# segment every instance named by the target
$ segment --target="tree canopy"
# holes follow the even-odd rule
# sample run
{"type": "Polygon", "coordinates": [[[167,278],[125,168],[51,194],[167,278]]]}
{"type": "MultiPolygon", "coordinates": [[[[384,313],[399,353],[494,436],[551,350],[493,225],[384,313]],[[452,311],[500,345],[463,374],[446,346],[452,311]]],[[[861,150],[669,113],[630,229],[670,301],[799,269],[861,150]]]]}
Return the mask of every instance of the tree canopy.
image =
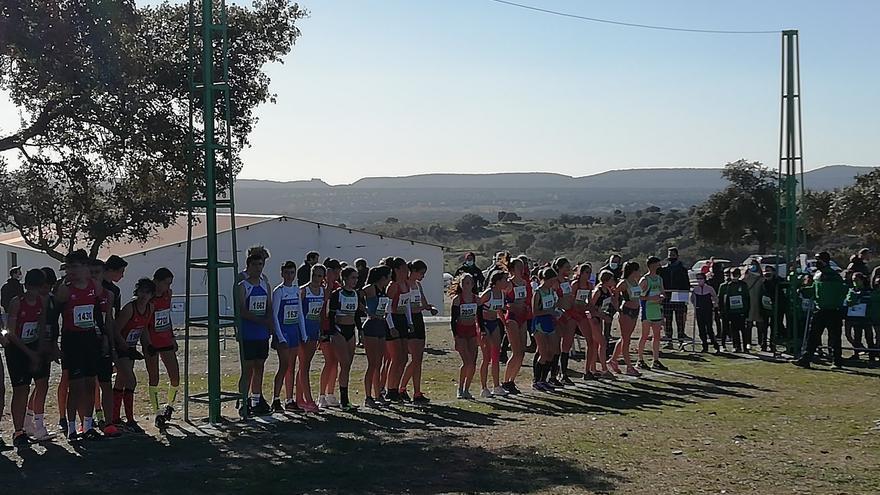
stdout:
{"type": "MultiPolygon", "coordinates": [[[[0,137],[0,177],[0,223],[20,231],[26,243],[59,259],[75,245],[86,245],[94,256],[105,241],[146,241],[158,228],[172,225],[187,202],[186,160],[188,117],[187,5],[163,3],[153,7],[138,7],[133,0],[52,0],[0,3],[0,86],[20,112],[20,128],[0,137]]],[[[229,157],[235,171],[240,169],[239,153],[257,121],[253,109],[267,101],[274,101],[265,64],[282,61],[300,34],[296,24],[307,13],[291,0],[256,0],[251,7],[229,6],[229,82],[233,96],[230,107],[233,144],[229,157]]]]}

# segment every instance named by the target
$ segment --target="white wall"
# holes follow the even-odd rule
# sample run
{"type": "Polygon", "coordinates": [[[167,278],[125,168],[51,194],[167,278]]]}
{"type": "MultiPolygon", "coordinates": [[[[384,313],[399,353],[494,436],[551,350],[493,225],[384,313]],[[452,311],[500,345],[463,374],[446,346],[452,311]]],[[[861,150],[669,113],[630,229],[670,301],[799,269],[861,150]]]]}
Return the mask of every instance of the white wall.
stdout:
{"type": "MultiPolygon", "coordinates": [[[[442,277],[443,257],[441,248],[403,240],[384,238],[374,235],[335,227],[323,226],[298,220],[281,218],[238,229],[238,259],[241,269],[244,265],[246,249],[251,245],[262,244],[270,251],[271,257],[267,264],[266,273],[273,287],[280,282],[280,266],[284,261],[291,260],[301,265],[307,252],[313,250],[320,252],[321,258],[332,257],[353,264],[354,259],[362,257],[372,266],[385,256],[399,256],[409,261],[418,258],[423,260],[429,267],[423,286],[428,300],[443,311],[442,277]]],[[[156,268],[165,266],[175,274],[174,294],[185,294],[185,281],[186,243],[178,244],[126,257],[129,263],[125,278],[120,284],[124,301],[129,297],[138,278],[152,275],[156,268]]],[[[219,302],[222,311],[228,310],[231,315],[233,277],[230,270],[221,270],[220,287],[222,296],[219,302]]],[[[218,254],[223,261],[231,258],[231,245],[229,232],[218,235],[218,254]]],[[[203,271],[194,271],[193,294],[203,294],[207,292],[207,280],[203,271]]],[[[196,296],[192,303],[192,314],[203,314],[206,310],[206,298],[196,296]]],[[[202,257],[205,252],[205,240],[201,239],[193,245],[193,257],[202,257]]],[[[181,310],[173,315],[176,325],[181,325],[183,319],[182,306],[176,305],[181,310]]],[[[182,298],[174,300],[182,303],[182,298]]]]}

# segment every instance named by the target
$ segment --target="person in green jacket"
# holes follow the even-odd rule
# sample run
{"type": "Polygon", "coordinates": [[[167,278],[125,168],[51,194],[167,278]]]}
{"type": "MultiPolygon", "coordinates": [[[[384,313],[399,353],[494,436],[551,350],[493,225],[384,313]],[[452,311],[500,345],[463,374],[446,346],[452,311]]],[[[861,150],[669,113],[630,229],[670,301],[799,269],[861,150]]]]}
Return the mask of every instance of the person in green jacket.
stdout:
{"type": "Polygon", "coordinates": [[[841,342],[843,317],[844,313],[842,309],[847,295],[847,290],[842,277],[832,269],[830,264],[831,258],[828,252],[823,251],[816,255],[817,269],[814,280],[815,294],[815,310],[805,351],[801,357],[793,361],[795,365],[805,368],[809,368],[813,357],[821,342],[821,334],[827,329],[829,334],[828,341],[832,358],[832,368],[839,369],[843,367],[841,342]]]}
{"type": "Polygon", "coordinates": [[[748,352],[749,337],[750,331],[747,335],[746,320],[749,314],[751,306],[749,287],[742,278],[742,271],[738,268],[734,268],[731,273],[731,280],[724,285],[723,295],[719,296],[723,311],[727,318],[734,347],[734,353],[748,352]]]}

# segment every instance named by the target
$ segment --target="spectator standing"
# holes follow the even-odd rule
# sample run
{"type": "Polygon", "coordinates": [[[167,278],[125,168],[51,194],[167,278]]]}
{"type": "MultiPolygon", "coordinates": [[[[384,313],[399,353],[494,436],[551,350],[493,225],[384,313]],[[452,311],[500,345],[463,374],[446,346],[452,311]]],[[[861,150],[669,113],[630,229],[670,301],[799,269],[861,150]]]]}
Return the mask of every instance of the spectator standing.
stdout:
{"type": "Polygon", "coordinates": [[[304,262],[297,271],[297,284],[301,287],[309,283],[311,279],[311,269],[318,261],[321,255],[316,251],[309,251],[306,256],[304,262]]]}
{"type": "Polygon", "coordinates": [[[752,260],[742,277],[748,289],[750,302],[749,310],[747,314],[745,330],[743,336],[743,352],[747,353],[751,350],[752,334],[752,326],[756,326],[758,335],[760,341],[763,335],[766,335],[766,323],[762,313],[763,279],[760,263],[756,260],[752,260]]]}
{"type": "Polygon", "coordinates": [[[867,264],[870,260],[871,252],[869,248],[862,248],[851,260],[850,264],[847,267],[847,271],[852,272],[856,272],[864,274],[866,278],[870,277],[870,272],[867,264]]]}
{"type": "Polygon", "coordinates": [[[690,291],[690,283],[687,269],[679,259],[678,248],[670,247],[667,253],[668,260],[666,265],[659,268],[658,273],[662,279],[666,297],[663,302],[663,311],[665,319],[665,335],[668,342],[666,348],[672,348],[673,328],[673,319],[675,320],[677,329],[677,338],[681,341],[688,340],[685,330],[687,311],[687,297],[690,291]],[[684,298],[679,300],[675,296],[675,292],[684,293],[684,298]]]}
{"type": "MultiPolygon", "coordinates": [[[[598,273],[605,271],[610,271],[613,275],[615,286],[619,283],[622,272],[622,260],[619,254],[614,253],[609,258],[608,263],[601,268],[598,273]]],[[[607,313],[613,318],[608,320],[603,320],[603,332],[606,343],[610,346],[611,338],[611,333],[614,315],[617,311],[612,306],[607,313]]]]}
{"type": "Polygon", "coordinates": [[[841,345],[843,314],[843,308],[847,292],[843,279],[830,265],[830,254],[824,251],[817,254],[817,268],[813,284],[815,291],[815,312],[810,326],[807,344],[805,351],[801,357],[792,363],[803,368],[810,368],[812,359],[816,351],[821,344],[820,337],[826,328],[828,332],[828,341],[832,358],[833,368],[839,369],[843,366],[841,345]]]}
{"type": "Polygon", "coordinates": [[[369,269],[366,260],[362,258],[359,258],[354,261],[354,264],[358,274],[358,279],[356,287],[357,291],[363,289],[366,284],[369,269]]]}
{"type": "Polygon", "coordinates": [[[24,293],[24,287],[21,281],[22,279],[22,271],[20,266],[15,266],[9,270],[9,278],[0,289],[0,305],[3,308],[4,314],[8,314],[9,308],[12,300],[16,297],[22,296],[24,293]]]}
{"type": "Polygon", "coordinates": [[[455,278],[464,273],[468,273],[473,277],[476,288],[478,292],[483,290],[485,278],[482,272],[476,264],[475,255],[472,251],[466,254],[464,262],[456,271],[454,274],[455,278]]]}

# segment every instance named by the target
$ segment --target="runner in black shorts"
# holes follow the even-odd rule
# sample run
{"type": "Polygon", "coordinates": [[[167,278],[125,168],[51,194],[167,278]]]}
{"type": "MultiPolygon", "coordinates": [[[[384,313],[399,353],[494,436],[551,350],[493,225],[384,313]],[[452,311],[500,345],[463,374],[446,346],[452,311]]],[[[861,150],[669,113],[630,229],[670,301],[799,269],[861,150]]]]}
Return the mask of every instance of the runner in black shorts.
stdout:
{"type": "Polygon", "coordinates": [[[404,372],[399,392],[405,396],[408,382],[412,378],[414,389],[412,404],[426,404],[430,401],[423,393],[421,389],[421,381],[422,367],[426,338],[426,329],[423,315],[423,311],[428,310],[434,315],[438,313],[437,309],[426,300],[421,284],[428,268],[424,261],[418,259],[408,264],[410,273],[408,284],[410,288],[410,309],[412,321],[412,330],[407,341],[407,348],[411,359],[404,372]]]}
{"type": "MultiPolygon", "coordinates": [[[[115,329],[100,317],[96,319],[100,342],[100,355],[98,359],[96,372],[97,382],[95,390],[95,414],[97,424],[107,436],[115,437],[121,434],[118,428],[105,418],[104,410],[110,416],[113,409],[113,394],[112,379],[114,367],[113,346],[116,340],[113,336],[115,329]]],[[[112,322],[118,314],[119,309],[118,288],[111,282],[109,289],[105,280],[105,263],[98,259],[92,259],[89,264],[91,277],[95,282],[104,306],[108,309],[112,322]]]]}
{"type": "Polygon", "coordinates": [[[365,312],[364,304],[356,288],[358,277],[357,270],[353,267],[347,267],[341,270],[341,280],[342,286],[332,292],[327,307],[327,319],[331,327],[330,342],[339,367],[338,379],[340,392],[340,405],[343,411],[350,411],[358,408],[350,402],[348,391],[350,372],[355,350],[355,335],[356,319],[365,312]]]}
{"type": "Polygon", "coordinates": [[[45,283],[45,275],[40,269],[34,269],[27,272],[25,279],[25,294],[10,301],[7,326],[9,330],[5,351],[13,393],[11,408],[15,431],[13,435],[13,445],[17,447],[29,444],[29,438],[24,429],[24,425],[30,386],[35,381],[41,384],[45,390],[48,386],[48,364],[40,353],[41,348],[48,337],[46,330],[46,300],[38,293],[45,283]]]}
{"type": "Polygon", "coordinates": [[[386,338],[386,358],[389,362],[387,374],[386,389],[386,399],[390,401],[406,401],[408,397],[401,397],[399,390],[407,358],[407,340],[410,334],[410,309],[409,305],[410,289],[407,283],[409,275],[409,267],[404,259],[397,257],[386,259],[386,266],[392,269],[391,280],[387,292],[391,302],[388,320],[390,338],[386,338]]]}

